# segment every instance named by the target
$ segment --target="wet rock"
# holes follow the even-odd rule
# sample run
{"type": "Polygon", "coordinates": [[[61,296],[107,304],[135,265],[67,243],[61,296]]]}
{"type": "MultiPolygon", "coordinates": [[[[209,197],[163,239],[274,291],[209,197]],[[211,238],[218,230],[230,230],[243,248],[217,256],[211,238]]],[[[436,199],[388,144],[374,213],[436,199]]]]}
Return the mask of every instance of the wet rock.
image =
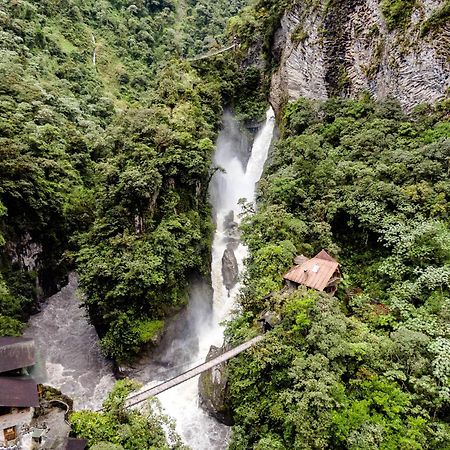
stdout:
{"type": "Polygon", "coordinates": [[[22,269],[28,271],[33,271],[39,268],[39,257],[42,252],[42,246],[40,243],[34,242],[30,234],[27,232],[14,242],[7,243],[6,247],[6,251],[12,262],[12,263],[16,264],[22,269]]]}
{"type": "Polygon", "coordinates": [[[70,432],[70,427],[67,422],[67,416],[64,411],[65,410],[57,405],[55,406],[49,406],[41,409],[38,416],[35,417],[31,425],[36,428],[45,430],[44,439],[45,439],[43,448],[50,450],[58,450],[65,448],[64,444],[70,432]]]}
{"type": "Polygon", "coordinates": [[[260,316],[258,320],[260,323],[262,330],[264,333],[271,330],[282,321],[280,315],[272,311],[264,311],[264,312],[260,314],[260,316]]]}
{"type": "MultiPolygon", "coordinates": [[[[220,422],[229,426],[233,424],[230,407],[227,402],[228,386],[228,380],[226,374],[226,361],[202,373],[199,378],[199,390],[200,406],[206,411],[220,422]]],[[[225,352],[227,348],[211,346],[207,356],[206,361],[213,359],[225,352]]]]}
{"type": "Polygon", "coordinates": [[[31,305],[30,309],[23,312],[35,314],[41,310],[36,301],[41,301],[54,294],[60,290],[67,282],[67,268],[62,259],[56,263],[55,257],[60,260],[61,256],[54,255],[54,249],[45,246],[41,243],[36,241],[29,232],[26,232],[19,236],[11,237],[4,247],[5,253],[5,262],[15,266],[24,272],[35,274],[35,296],[36,303],[31,305]]]}
{"type": "Polygon", "coordinates": [[[223,280],[225,287],[229,290],[233,288],[236,284],[238,280],[239,270],[237,260],[235,256],[234,252],[231,246],[227,246],[223,254],[222,261],[222,272],[223,280]]]}
{"type": "Polygon", "coordinates": [[[235,222],[234,217],[234,211],[230,211],[225,217],[223,223],[224,228],[226,236],[227,247],[233,249],[231,250],[235,250],[239,245],[240,241],[240,237],[239,230],[237,222],[235,222]]]}
{"type": "Polygon", "coordinates": [[[233,251],[233,252],[239,247],[240,243],[240,239],[236,237],[230,236],[229,235],[226,239],[227,247],[229,249],[233,251]]]}
{"type": "Polygon", "coordinates": [[[273,327],[277,325],[281,322],[281,318],[279,314],[278,314],[273,311],[266,311],[261,314],[260,318],[264,320],[273,327]]]}
{"type": "Polygon", "coordinates": [[[228,231],[229,230],[233,228],[237,225],[235,221],[234,220],[234,211],[232,210],[230,210],[228,214],[225,216],[223,221],[224,229],[228,231]]]}
{"type": "Polygon", "coordinates": [[[115,361],[113,361],[113,374],[115,379],[117,380],[121,380],[130,377],[131,372],[131,368],[130,368],[126,366],[121,366],[115,361]]]}
{"type": "Polygon", "coordinates": [[[55,388],[52,386],[40,384],[39,386],[40,396],[40,408],[43,408],[40,413],[45,413],[45,408],[50,407],[54,407],[62,409],[65,413],[67,419],[69,414],[73,409],[73,400],[70,396],[63,394],[60,390],[55,388]]]}

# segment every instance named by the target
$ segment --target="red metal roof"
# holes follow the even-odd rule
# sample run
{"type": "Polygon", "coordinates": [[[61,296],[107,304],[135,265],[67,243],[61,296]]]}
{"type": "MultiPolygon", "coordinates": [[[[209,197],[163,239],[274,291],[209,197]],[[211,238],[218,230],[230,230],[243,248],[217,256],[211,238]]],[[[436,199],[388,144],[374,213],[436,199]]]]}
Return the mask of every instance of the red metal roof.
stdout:
{"type": "Polygon", "coordinates": [[[322,249],[316,256],[292,268],[284,275],[284,279],[292,281],[295,283],[304,285],[308,287],[323,291],[328,284],[339,265],[337,261],[332,258],[329,254],[322,249]]]}
{"type": "Polygon", "coordinates": [[[309,259],[310,258],[308,258],[302,254],[297,256],[294,259],[294,264],[299,265],[300,265],[309,259]]]}
{"type": "Polygon", "coordinates": [[[35,407],[39,406],[39,402],[37,384],[33,379],[28,378],[4,377],[0,377],[0,406],[7,407],[35,407]]]}
{"type": "Polygon", "coordinates": [[[326,251],[322,249],[314,258],[319,259],[321,259],[331,261],[337,263],[337,261],[329,255],[326,251]]]}

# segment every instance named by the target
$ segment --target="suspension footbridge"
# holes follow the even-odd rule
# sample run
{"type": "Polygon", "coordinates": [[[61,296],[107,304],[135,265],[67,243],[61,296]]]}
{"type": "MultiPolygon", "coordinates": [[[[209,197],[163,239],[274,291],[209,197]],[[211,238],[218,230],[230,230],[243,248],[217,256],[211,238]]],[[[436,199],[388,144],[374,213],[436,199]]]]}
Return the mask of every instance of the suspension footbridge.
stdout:
{"type": "Polygon", "coordinates": [[[235,48],[239,45],[235,43],[233,44],[228,46],[220,49],[216,51],[210,52],[200,55],[190,58],[185,59],[190,62],[197,61],[209,58],[225,52],[235,48]]]}
{"type": "Polygon", "coordinates": [[[194,367],[170,379],[151,387],[144,386],[140,391],[130,394],[125,401],[125,407],[128,408],[138,404],[144,401],[150,397],[155,396],[194,377],[234,357],[261,341],[265,337],[261,335],[253,338],[243,343],[204,363],[194,367]]]}

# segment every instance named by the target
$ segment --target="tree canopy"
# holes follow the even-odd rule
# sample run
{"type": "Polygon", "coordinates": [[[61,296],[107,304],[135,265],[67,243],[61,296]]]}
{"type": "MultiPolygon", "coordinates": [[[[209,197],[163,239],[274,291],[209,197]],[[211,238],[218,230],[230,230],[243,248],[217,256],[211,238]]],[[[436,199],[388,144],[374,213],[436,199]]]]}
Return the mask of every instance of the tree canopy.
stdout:
{"type": "Polygon", "coordinates": [[[450,299],[449,163],[450,157],[450,130],[448,126],[448,102],[418,108],[408,115],[393,101],[375,102],[368,99],[355,100],[333,99],[323,102],[301,99],[283,107],[280,136],[259,185],[259,206],[256,214],[247,214],[242,222],[243,240],[250,250],[240,303],[243,310],[228,327],[228,340],[232,342],[252,333],[261,310],[274,310],[283,320],[254,350],[229,362],[230,400],[235,423],[231,449],[251,448],[278,449],[303,448],[395,449],[445,449],[450,445],[449,409],[450,405],[449,315],[450,299]],[[292,265],[292,256],[302,253],[311,256],[324,247],[340,261],[344,278],[334,298],[304,288],[291,292],[281,290],[283,273],[292,265]]]}
{"type": "Polygon", "coordinates": [[[194,272],[207,272],[209,264],[209,242],[212,228],[207,190],[213,145],[219,125],[223,102],[232,100],[235,90],[236,63],[226,55],[192,66],[182,59],[225,43],[226,20],[242,6],[241,0],[216,3],[166,0],[149,2],[67,0],[62,3],[21,0],[0,5],[2,43],[0,49],[0,244],[2,251],[0,266],[0,334],[18,334],[37,300],[55,292],[63,283],[68,270],[76,268],[90,318],[102,338],[102,346],[106,355],[121,361],[128,359],[157,337],[166,316],[172,314],[186,302],[188,277],[194,272]]]}
{"type": "Polygon", "coordinates": [[[86,411],[77,411],[72,413],[69,418],[73,433],[79,438],[86,439],[90,450],[133,450],[137,449],[148,450],[158,449],[185,450],[186,448],[174,430],[174,425],[167,417],[162,414],[157,402],[149,400],[147,405],[139,411],[123,408],[126,396],[139,387],[137,383],[130,380],[122,380],[117,382],[103,404],[103,412],[86,411]]]}

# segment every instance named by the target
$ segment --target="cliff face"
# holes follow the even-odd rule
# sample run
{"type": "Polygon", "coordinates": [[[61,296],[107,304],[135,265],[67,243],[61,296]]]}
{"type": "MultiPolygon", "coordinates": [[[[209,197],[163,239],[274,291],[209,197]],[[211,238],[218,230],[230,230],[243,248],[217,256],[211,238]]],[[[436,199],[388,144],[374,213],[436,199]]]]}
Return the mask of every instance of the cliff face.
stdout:
{"type": "Polygon", "coordinates": [[[285,12],[279,28],[275,33],[272,50],[279,64],[271,83],[270,100],[276,111],[286,101],[300,97],[324,99],[332,95],[355,96],[362,92],[369,92],[378,100],[389,96],[397,98],[407,111],[415,105],[424,102],[434,102],[444,97],[450,85],[450,23],[441,24],[438,30],[423,31],[423,25],[444,6],[444,1],[428,0],[419,0],[411,8],[411,13],[405,26],[388,27],[379,0],[349,0],[328,2],[321,0],[313,4],[305,1],[285,12]]]}

